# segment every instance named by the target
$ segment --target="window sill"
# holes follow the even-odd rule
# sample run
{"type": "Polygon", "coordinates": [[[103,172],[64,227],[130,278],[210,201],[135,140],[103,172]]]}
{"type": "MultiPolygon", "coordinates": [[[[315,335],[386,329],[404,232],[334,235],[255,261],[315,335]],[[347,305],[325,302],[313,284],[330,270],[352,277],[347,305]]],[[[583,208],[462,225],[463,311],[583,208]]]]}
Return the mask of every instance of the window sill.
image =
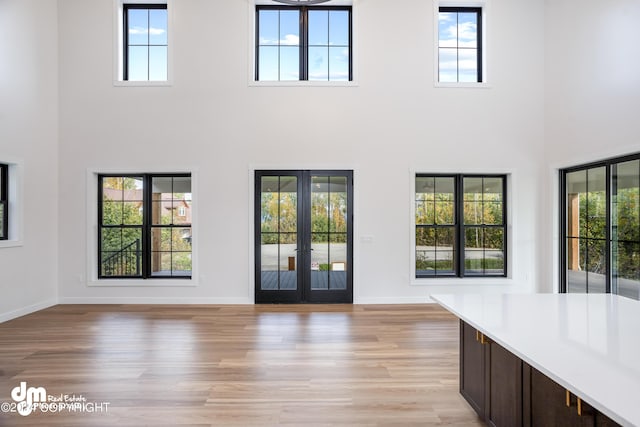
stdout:
{"type": "Polygon", "coordinates": [[[173,82],[171,80],[165,81],[126,81],[118,80],[113,82],[114,87],[169,87],[173,86],[173,82]]]}
{"type": "Polygon", "coordinates": [[[357,87],[358,83],[354,81],[250,81],[249,84],[250,87],[357,87]]]}
{"type": "Polygon", "coordinates": [[[23,246],[23,241],[19,240],[1,240],[0,243],[0,249],[3,248],[19,247],[23,246]]]}
{"type": "Polygon", "coordinates": [[[95,279],[88,282],[86,286],[93,287],[194,287],[199,284],[193,279],[113,279],[95,279]]]}
{"type": "Polygon", "coordinates": [[[461,88],[468,89],[466,88],[477,89],[490,89],[491,85],[487,82],[473,83],[453,83],[435,82],[433,87],[440,88],[461,88]]]}

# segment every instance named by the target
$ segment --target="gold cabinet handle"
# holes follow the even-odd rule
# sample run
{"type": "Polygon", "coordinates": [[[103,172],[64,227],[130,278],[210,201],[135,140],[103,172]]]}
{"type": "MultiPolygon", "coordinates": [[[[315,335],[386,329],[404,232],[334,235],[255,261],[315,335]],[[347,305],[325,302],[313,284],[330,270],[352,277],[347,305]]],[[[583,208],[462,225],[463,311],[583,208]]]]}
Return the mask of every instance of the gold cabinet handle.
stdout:
{"type": "Polygon", "coordinates": [[[578,396],[577,399],[577,412],[579,416],[582,416],[582,407],[581,400],[578,396]]]}
{"type": "MultiPolygon", "coordinates": [[[[571,394],[569,390],[565,388],[565,403],[567,407],[571,407],[571,394]]],[[[577,406],[577,415],[582,416],[582,399],[576,396],[577,406]]]]}
{"type": "Polygon", "coordinates": [[[480,342],[483,346],[484,345],[489,343],[489,341],[484,334],[481,334],[480,337],[480,342]]]}
{"type": "Polygon", "coordinates": [[[476,330],[476,341],[478,341],[482,344],[488,344],[489,342],[485,335],[478,330],[476,330]]]}

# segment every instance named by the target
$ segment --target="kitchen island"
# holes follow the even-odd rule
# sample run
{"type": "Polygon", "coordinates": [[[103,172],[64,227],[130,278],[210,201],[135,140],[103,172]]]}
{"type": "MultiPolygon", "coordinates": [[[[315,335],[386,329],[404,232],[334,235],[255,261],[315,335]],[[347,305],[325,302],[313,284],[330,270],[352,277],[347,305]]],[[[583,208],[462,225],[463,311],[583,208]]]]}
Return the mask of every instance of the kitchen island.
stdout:
{"type": "Polygon", "coordinates": [[[492,425],[539,425],[640,426],[640,302],[612,294],[504,294],[498,295],[460,294],[456,295],[431,295],[432,299],[459,318],[461,322],[460,371],[460,390],[479,415],[492,425]]]}

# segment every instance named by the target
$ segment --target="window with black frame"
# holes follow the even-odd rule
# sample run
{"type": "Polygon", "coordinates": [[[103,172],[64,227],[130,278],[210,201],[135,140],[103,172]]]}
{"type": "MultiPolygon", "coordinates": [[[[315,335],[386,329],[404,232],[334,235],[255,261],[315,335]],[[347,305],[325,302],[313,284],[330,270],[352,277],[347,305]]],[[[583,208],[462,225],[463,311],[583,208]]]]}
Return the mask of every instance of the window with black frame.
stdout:
{"type": "Polygon", "coordinates": [[[0,164],[0,240],[8,240],[8,226],[9,218],[8,193],[9,187],[8,180],[9,176],[8,169],[9,168],[7,164],[0,164]]]}
{"type": "Polygon", "coordinates": [[[506,233],[506,175],[443,175],[417,174],[415,182],[415,273],[417,278],[439,277],[506,276],[507,272],[506,265],[507,244],[506,233]]]}
{"type": "Polygon", "coordinates": [[[125,3],[123,7],[123,81],[168,81],[168,27],[167,4],[125,3]]]}
{"type": "Polygon", "coordinates": [[[135,175],[99,175],[99,228],[98,245],[100,278],[190,278],[192,270],[192,195],[190,174],[137,174],[135,175]]]}
{"type": "Polygon", "coordinates": [[[256,6],[256,62],[255,81],[295,81],[299,80],[316,81],[352,81],[352,50],[351,7],[347,6],[321,7],[267,6],[256,6]]]}
{"type": "Polygon", "coordinates": [[[483,48],[482,43],[482,9],[475,7],[440,7],[438,17],[438,81],[446,83],[483,82],[482,67],[483,48]]]}
{"type": "Polygon", "coordinates": [[[571,293],[613,293],[640,300],[640,154],[611,159],[587,165],[570,168],[561,171],[561,191],[563,195],[563,202],[561,208],[562,227],[561,252],[561,291],[571,293]]]}

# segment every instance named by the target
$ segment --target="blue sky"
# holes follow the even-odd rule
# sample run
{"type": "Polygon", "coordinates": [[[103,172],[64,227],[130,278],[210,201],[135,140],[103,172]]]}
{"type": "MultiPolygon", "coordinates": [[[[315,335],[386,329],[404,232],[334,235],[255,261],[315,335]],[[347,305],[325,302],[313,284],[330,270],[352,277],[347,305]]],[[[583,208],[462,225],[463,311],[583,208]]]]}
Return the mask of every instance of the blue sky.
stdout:
{"type": "MultiPolygon", "coordinates": [[[[299,49],[300,43],[299,20],[299,10],[259,10],[259,80],[299,80],[299,49]]],[[[311,10],[309,14],[309,80],[349,80],[349,11],[331,10],[311,10]]]]}
{"type": "Polygon", "coordinates": [[[143,80],[162,81],[167,80],[167,9],[129,9],[128,29],[129,45],[128,49],[129,61],[129,80],[136,81],[143,80]]]}
{"type": "Polygon", "coordinates": [[[477,14],[470,13],[440,12],[439,17],[438,45],[439,49],[439,82],[477,82],[477,14]]]}

